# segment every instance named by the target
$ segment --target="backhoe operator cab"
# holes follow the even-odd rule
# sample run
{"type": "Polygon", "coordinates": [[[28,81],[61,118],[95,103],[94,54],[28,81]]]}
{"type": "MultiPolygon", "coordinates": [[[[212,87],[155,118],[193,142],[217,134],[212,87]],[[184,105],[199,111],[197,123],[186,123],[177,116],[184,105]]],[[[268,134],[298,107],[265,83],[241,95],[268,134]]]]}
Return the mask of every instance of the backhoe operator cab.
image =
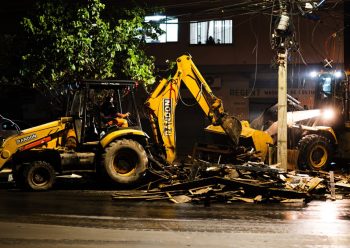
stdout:
{"type": "Polygon", "coordinates": [[[138,112],[136,107],[134,94],[137,84],[131,81],[103,80],[92,80],[79,83],[72,91],[74,96],[68,100],[67,117],[63,117],[59,120],[24,130],[5,139],[0,149],[0,170],[4,167],[11,167],[17,185],[24,188],[35,190],[46,190],[52,187],[57,175],[76,173],[98,173],[105,176],[106,180],[121,184],[132,184],[138,181],[147,169],[148,159],[146,151],[148,146],[148,135],[142,131],[138,112]],[[127,119],[129,127],[121,127],[111,120],[102,119],[101,108],[104,97],[113,94],[115,100],[116,112],[128,112],[132,113],[127,119]]]}
{"type": "Polygon", "coordinates": [[[350,160],[350,100],[349,102],[350,94],[350,87],[348,73],[350,72],[328,69],[324,69],[316,76],[317,87],[315,93],[315,108],[323,109],[327,116],[321,122],[322,125],[331,127],[334,132],[334,138],[332,143],[334,147],[332,157],[337,162],[341,164],[348,164],[350,160]]]}
{"type": "Polygon", "coordinates": [[[86,81],[75,90],[72,99],[69,99],[70,104],[69,105],[68,115],[74,118],[74,133],[71,133],[79,144],[83,144],[86,142],[96,141],[100,139],[103,140],[105,136],[116,131],[126,130],[130,129],[141,130],[141,124],[139,115],[135,100],[134,92],[136,88],[136,84],[132,81],[103,81],[86,81]],[[124,119],[125,124],[121,124],[116,119],[124,119]],[[123,113],[130,113],[122,118],[123,113]]]}

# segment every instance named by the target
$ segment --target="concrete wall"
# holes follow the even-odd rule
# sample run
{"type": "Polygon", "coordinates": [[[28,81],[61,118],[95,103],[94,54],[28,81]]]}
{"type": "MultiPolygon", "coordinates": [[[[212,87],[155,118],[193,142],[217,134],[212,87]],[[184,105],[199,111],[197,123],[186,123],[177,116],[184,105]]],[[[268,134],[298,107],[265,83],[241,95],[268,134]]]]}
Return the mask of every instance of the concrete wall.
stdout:
{"type": "MultiPolygon", "coordinates": [[[[190,53],[197,65],[244,65],[255,64],[255,54],[252,52],[256,45],[257,39],[259,44],[258,48],[258,64],[270,64],[275,52],[271,50],[270,41],[270,16],[259,15],[250,19],[250,16],[245,16],[233,17],[233,44],[201,45],[189,45],[189,23],[190,19],[179,19],[179,42],[171,43],[149,44],[147,48],[147,52],[156,57],[158,65],[164,65],[167,59],[173,59],[185,53],[190,53]]],[[[314,21],[301,17],[294,17],[294,23],[296,34],[296,40],[299,44],[300,50],[307,64],[316,64],[321,62],[326,58],[331,59],[336,63],[344,63],[344,45],[342,28],[343,26],[343,21],[337,21],[324,14],[319,22],[314,21]]],[[[297,52],[295,58],[296,62],[302,63],[297,52]]]]}

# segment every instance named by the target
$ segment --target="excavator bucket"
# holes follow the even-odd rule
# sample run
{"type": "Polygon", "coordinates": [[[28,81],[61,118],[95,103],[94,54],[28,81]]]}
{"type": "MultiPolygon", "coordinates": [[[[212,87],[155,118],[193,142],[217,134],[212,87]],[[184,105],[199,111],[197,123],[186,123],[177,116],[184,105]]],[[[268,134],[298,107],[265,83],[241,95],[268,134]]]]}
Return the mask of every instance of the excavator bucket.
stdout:
{"type": "Polygon", "coordinates": [[[242,131],[242,125],[240,121],[238,119],[234,117],[229,115],[225,115],[221,120],[222,121],[221,126],[225,132],[230,138],[233,141],[234,145],[238,145],[239,141],[239,138],[242,131]]]}

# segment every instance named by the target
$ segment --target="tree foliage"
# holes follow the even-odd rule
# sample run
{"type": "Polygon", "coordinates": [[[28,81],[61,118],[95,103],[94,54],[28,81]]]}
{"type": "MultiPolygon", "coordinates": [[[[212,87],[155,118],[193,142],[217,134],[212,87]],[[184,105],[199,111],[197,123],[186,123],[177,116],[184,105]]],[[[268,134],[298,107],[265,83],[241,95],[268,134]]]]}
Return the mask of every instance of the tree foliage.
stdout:
{"type": "MultiPolygon", "coordinates": [[[[146,55],[143,48],[145,42],[142,38],[146,31],[151,30],[149,24],[144,22],[145,11],[141,8],[112,12],[116,15],[107,15],[104,4],[97,0],[89,0],[84,4],[73,1],[44,1],[38,4],[36,14],[29,18],[24,18],[22,23],[29,42],[27,51],[23,58],[23,68],[20,72],[30,84],[45,91],[58,89],[63,84],[67,82],[74,82],[84,79],[130,78],[146,84],[154,83],[154,58],[146,55]]],[[[156,27],[155,31],[160,33],[160,29],[156,27]]]]}

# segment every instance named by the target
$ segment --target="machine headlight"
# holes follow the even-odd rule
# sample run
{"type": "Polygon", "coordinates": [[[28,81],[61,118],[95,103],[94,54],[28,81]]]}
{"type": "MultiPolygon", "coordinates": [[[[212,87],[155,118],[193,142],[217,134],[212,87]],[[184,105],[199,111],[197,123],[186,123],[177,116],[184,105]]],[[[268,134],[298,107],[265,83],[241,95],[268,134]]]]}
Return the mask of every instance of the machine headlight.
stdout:
{"type": "Polygon", "coordinates": [[[334,109],[328,108],[326,110],[325,108],[322,112],[322,118],[326,120],[329,120],[334,119],[335,115],[335,113],[334,109]]]}

